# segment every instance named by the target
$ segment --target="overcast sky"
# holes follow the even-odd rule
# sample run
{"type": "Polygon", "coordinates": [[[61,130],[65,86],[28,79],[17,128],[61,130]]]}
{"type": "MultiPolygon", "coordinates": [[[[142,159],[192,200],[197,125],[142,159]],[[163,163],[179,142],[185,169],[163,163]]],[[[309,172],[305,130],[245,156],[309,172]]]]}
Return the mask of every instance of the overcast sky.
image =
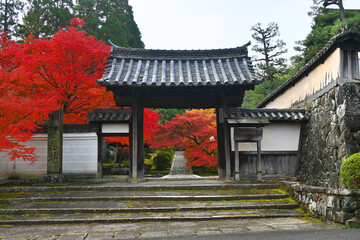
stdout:
{"type": "MultiPolygon", "coordinates": [[[[257,23],[262,23],[264,27],[270,22],[274,22],[279,25],[280,33],[280,38],[285,41],[289,50],[289,56],[294,54],[293,48],[296,40],[303,40],[310,31],[311,23],[311,18],[307,13],[312,5],[312,0],[129,0],[129,4],[133,7],[134,17],[142,35],[142,39],[147,49],[205,49],[228,48],[240,46],[252,40],[250,28],[257,23]]],[[[345,8],[360,9],[360,0],[343,0],[345,8]]]]}

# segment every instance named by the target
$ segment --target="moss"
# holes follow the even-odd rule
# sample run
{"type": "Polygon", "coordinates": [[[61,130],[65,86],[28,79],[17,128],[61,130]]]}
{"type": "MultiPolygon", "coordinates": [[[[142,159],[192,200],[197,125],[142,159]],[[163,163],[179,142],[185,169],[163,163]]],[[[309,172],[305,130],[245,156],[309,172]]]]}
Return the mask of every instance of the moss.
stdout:
{"type": "Polygon", "coordinates": [[[0,199],[3,199],[16,198],[20,197],[26,193],[23,192],[18,192],[14,193],[0,193],[0,199]]]}

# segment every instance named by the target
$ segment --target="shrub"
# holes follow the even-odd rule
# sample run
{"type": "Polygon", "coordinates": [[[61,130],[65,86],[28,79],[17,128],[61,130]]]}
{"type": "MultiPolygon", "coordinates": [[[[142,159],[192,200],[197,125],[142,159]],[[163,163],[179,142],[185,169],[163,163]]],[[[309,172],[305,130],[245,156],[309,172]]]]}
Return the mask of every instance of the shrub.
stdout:
{"type": "Polygon", "coordinates": [[[165,150],[160,150],[156,153],[156,157],[154,158],[155,162],[156,170],[163,171],[170,167],[171,167],[171,163],[174,155],[174,152],[173,151],[165,150]]]}
{"type": "Polygon", "coordinates": [[[351,189],[360,189],[360,153],[356,153],[347,158],[343,163],[341,167],[340,173],[341,181],[343,187],[351,189]]]}

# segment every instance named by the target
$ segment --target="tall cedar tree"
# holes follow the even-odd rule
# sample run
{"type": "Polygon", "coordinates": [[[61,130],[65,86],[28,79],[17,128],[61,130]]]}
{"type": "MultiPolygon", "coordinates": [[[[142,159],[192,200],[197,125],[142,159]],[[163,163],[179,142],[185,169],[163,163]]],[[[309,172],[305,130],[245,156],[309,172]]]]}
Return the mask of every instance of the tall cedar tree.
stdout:
{"type": "Polygon", "coordinates": [[[68,24],[73,17],[74,19],[74,15],[72,14],[74,6],[72,0],[59,0],[55,1],[51,0],[28,0],[27,3],[28,9],[23,18],[23,26],[21,30],[21,35],[25,38],[31,34],[37,38],[49,38],[53,36],[59,29],[64,29],[68,24]]]}
{"type": "Polygon", "coordinates": [[[159,131],[154,135],[150,141],[151,147],[158,148],[170,146],[174,146],[183,148],[185,152],[184,155],[187,160],[186,166],[191,167],[195,166],[214,167],[218,165],[217,152],[217,148],[216,117],[213,108],[206,110],[191,110],[182,115],[179,114],[170,121],[165,121],[165,125],[159,125],[159,131]]]}
{"type": "Polygon", "coordinates": [[[128,0],[77,0],[76,12],[77,16],[85,20],[87,24],[84,28],[89,34],[94,35],[97,39],[101,39],[105,42],[109,40],[118,45],[125,47],[144,48],[144,44],[141,39],[141,34],[135,21],[133,15],[132,7],[128,4],[128,0]]]}
{"type": "Polygon", "coordinates": [[[1,31],[6,33],[7,32],[12,32],[14,35],[18,31],[21,25],[19,23],[18,18],[24,6],[23,2],[19,0],[1,0],[0,7],[0,23],[1,31]]]}
{"type": "Polygon", "coordinates": [[[256,64],[258,78],[259,77],[264,82],[256,86],[254,90],[247,91],[245,94],[244,101],[242,105],[244,107],[253,107],[259,102],[266,96],[278,87],[283,81],[283,79],[279,78],[279,75],[286,74],[288,70],[285,63],[285,59],[280,56],[288,51],[285,46],[286,44],[281,40],[275,38],[280,35],[278,25],[272,22],[267,27],[263,28],[259,22],[250,29],[253,31],[252,38],[258,43],[251,49],[261,55],[254,60],[259,63],[256,64]]]}
{"type": "Polygon", "coordinates": [[[6,35],[3,33],[0,42],[0,119],[0,152],[9,155],[10,159],[13,160],[20,158],[27,160],[33,163],[38,159],[34,152],[35,148],[26,147],[25,142],[29,140],[33,136],[33,132],[39,128],[37,124],[43,124],[49,113],[57,109],[57,102],[55,96],[43,92],[36,89],[29,89],[25,83],[27,79],[27,74],[23,72],[22,66],[27,63],[23,61],[22,55],[23,45],[7,39],[6,35]]]}

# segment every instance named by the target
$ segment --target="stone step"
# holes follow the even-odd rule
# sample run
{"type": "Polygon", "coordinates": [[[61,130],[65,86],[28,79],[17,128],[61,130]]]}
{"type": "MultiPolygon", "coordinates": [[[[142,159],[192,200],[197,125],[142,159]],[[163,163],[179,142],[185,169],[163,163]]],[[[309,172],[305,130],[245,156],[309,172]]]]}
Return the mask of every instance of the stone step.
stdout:
{"type": "Polygon", "coordinates": [[[282,186],[277,184],[271,183],[246,183],[240,184],[236,183],[214,184],[193,184],[193,180],[185,182],[178,181],[170,181],[165,184],[163,183],[155,184],[158,182],[143,185],[125,184],[103,185],[74,185],[62,186],[64,185],[56,186],[40,186],[18,187],[0,187],[0,193],[25,192],[56,192],[79,191],[140,191],[163,190],[200,190],[204,189],[209,190],[217,190],[240,189],[276,189],[282,186]],[[176,185],[180,182],[182,185],[176,185]]]}
{"type": "Polygon", "coordinates": [[[286,192],[280,189],[202,189],[198,190],[135,190],[113,191],[65,191],[53,192],[55,191],[47,192],[27,192],[5,193],[0,193],[0,198],[4,197],[9,198],[12,196],[24,198],[37,197],[75,197],[73,196],[82,197],[119,197],[134,196],[132,197],[141,196],[170,196],[175,197],[180,196],[235,196],[239,195],[278,194],[287,194],[286,192]]]}
{"type": "Polygon", "coordinates": [[[102,223],[115,223],[134,222],[157,221],[196,221],[211,220],[234,219],[269,218],[302,217],[302,213],[294,210],[291,211],[287,210],[248,210],[244,211],[225,211],[203,212],[196,211],[184,212],[179,212],[153,213],[121,214],[122,215],[110,213],[106,214],[99,212],[95,212],[92,214],[59,214],[55,215],[49,214],[30,214],[18,216],[11,215],[7,216],[3,215],[0,219],[0,225],[30,225],[53,224],[59,224],[102,223]]]}
{"type": "Polygon", "coordinates": [[[124,203],[119,203],[105,204],[104,202],[82,203],[75,202],[77,203],[53,203],[31,204],[12,204],[1,209],[0,210],[0,214],[15,214],[19,215],[24,214],[44,214],[73,213],[130,213],[153,212],[166,212],[189,211],[209,211],[228,210],[251,209],[295,209],[299,207],[297,204],[285,202],[272,202],[268,203],[250,202],[232,202],[205,204],[201,202],[194,204],[184,203],[186,204],[166,204],[162,202],[160,204],[156,204],[156,202],[150,202],[146,204],[140,204],[132,202],[128,204],[124,203]]]}
{"type": "Polygon", "coordinates": [[[16,198],[0,199],[0,204],[19,203],[44,202],[60,202],[83,201],[223,201],[240,200],[279,199],[289,198],[289,194],[254,194],[252,195],[211,195],[195,196],[191,195],[171,196],[111,196],[69,196],[39,197],[24,197],[16,198]]]}

